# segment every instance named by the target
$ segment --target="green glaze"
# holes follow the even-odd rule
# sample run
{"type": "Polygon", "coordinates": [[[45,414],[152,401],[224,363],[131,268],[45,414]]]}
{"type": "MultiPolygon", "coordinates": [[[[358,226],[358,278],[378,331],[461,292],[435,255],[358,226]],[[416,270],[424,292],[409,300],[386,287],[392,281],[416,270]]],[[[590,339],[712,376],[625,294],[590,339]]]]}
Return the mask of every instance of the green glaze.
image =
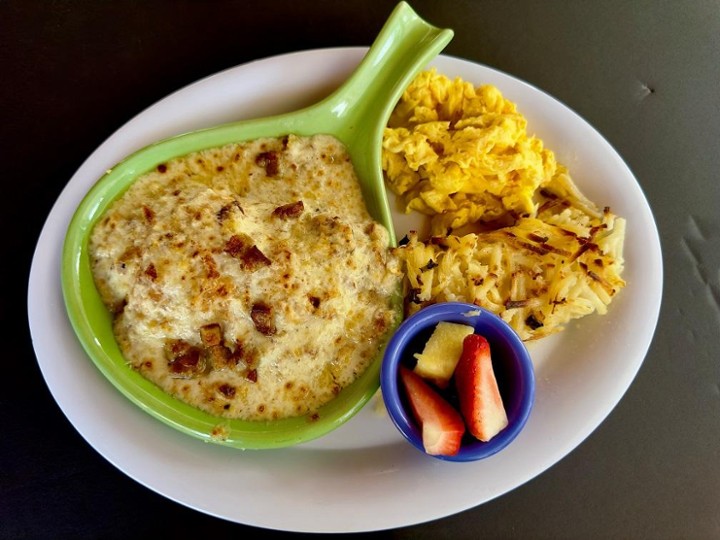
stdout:
{"type": "MultiPolygon", "coordinates": [[[[334,135],[347,146],[360,180],[368,209],[374,218],[389,229],[393,246],[395,237],[381,169],[381,144],[383,131],[392,110],[404,90],[418,72],[446,46],[453,36],[452,30],[435,28],[421,19],[405,2],[396,7],[362,62],[351,76],[337,91],[318,103],[299,111],[267,118],[233,123],[181,135],[151,145],[129,156],[100,179],[82,201],[71,222],[65,240],[62,263],[62,288],[70,321],[84,349],[103,374],[129,399],[150,414],[176,429],[201,439],[243,449],[277,448],[296,444],[319,437],[342,424],[362,408],[378,389],[381,353],[361,377],[320,410],[317,420],[300,417],[268,422],[258,422],[224,419],[212,416],[171,397],[128,366],[119,349],[112,332],[112,317],[102,302],[93,282],[88,253],[88,240],[93,226],[115,199],[122,195],[134,180],[163,162],[201,150],[264,137],[279,137],[290,133],[305,136],[321,133],[334,135]],[[222,426],[227,436],[223,439],[211,436],[217,426],[222,426]]],[[[400,314],[401,304],[399,293],[396,305],[400,314]]]]}

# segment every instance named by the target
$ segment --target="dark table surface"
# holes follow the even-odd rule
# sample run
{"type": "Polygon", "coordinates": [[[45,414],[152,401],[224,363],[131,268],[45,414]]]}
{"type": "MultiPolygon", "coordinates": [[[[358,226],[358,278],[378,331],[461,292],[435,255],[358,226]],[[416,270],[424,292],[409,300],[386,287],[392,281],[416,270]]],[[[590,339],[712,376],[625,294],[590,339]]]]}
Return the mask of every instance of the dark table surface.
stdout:
{"type": "MultiPolygon", "coordinates": [[[[481,506],[425,524],[361,535],[406,538],[610,538],[720,538],[720,519],[720,125],[720,5],[716,0],[456,1],[415,0],[412,6],[427,20],[457,32],[446,53],[491,66],[526,81],[559,99],[595,126],[617,150],[635,174],[653,209],[663,246],[665,285],[658,328],[643,366],[621,402],[589,438],[557,464],[519,488],[481,506]]],[[[171,92],[205,76],[248,61],[286,52],[328,47],[369,45],[396,2],[380,1],[64,1],[0,1],[0,131],[2,154],[2,225],[7,234],[2,261],[3,390],[0,397],[0,537],[109,538],[159,536],[230,537],[250,533],[259,538],[291,535],[227,522],[177,504],[140,485],[105,460],[75,430],[53,400],[35,360],[26,317],[27,283],[33,250],[46,217],[61,190],[88,155],[128,119],[171,92]]]]}

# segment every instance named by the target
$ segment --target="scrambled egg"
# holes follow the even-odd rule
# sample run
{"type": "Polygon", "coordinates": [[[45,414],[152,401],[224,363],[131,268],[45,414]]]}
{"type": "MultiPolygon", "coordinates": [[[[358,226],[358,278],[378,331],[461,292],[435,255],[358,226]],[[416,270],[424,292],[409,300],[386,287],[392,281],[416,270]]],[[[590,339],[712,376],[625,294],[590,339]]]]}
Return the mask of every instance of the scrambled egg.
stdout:
{"type": "Polygon", "coordinates": [[[515,104],[504,98],[496,87],[488,85],[477,87],[460,79],[451,80],[433,69],[420,74],[406,90],[390,119],[384,134],[383,149],[383,166],[391,189],[400,196],[407,212],[415,210],[431,216],[431,225],[433,234],[442,234],[477,221],[492,221],[511,216],[533,215],[538,208],[533,198],[537,190],[548,183],[558,170],[554,154],[543,147],[542,140],[527,135],[527,121],[517,110],[515,104]]]}

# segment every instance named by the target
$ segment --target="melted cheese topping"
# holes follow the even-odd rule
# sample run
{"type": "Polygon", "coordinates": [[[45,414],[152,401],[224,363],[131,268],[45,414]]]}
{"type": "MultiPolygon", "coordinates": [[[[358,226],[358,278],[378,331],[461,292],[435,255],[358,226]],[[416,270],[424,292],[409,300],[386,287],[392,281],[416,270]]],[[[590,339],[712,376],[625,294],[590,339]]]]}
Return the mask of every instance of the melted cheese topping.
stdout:
{"type": "Polygon", "coordinates": [[[396,323],[391,301],[400,281],[399,268],[388,249],[388,232],[368,215],[349,156],[340,142],[330,136],[288,137],[281,139],[265,139],[204,151],[170,161],[137,180],[110,208],[93,230],[89,246],[95,280],[104,302],[115,314],[115,335],[129,364],[169,393],[213,415],[263,421],[314,412],[360,375],[377,353],[382,336],[396,323]]]}

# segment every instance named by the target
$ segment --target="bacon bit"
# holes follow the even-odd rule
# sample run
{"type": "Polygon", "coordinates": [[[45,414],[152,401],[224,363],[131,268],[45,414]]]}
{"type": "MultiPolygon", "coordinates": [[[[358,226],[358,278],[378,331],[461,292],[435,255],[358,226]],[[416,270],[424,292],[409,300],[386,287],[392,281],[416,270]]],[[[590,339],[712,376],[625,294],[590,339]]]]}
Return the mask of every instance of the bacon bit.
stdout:
{"type": "Polygon", "coordinates": [[[257,246],[253,245],[243,256],[241,260],[243,264],[243,268],[253,271],[261,267],[270,265],[271,261],[265,256],[257,246]]]}
{"type": "Polygon", "coordinates": [[[251,309],[251,318],[257,330],[264,335],[268,336],[276,334],[276,328],[273,319],[272,307],[262,302],[256,302],[251,309]]]}
{"type": "Polygon", "coordinates": [[[265,168],[266,175],[269,177],[277,176],[279,172],[279,163],[278,156],[277,152],[273,151],[266,151],[268,152],[263,152],[257,155],[255,162],[258,166],[265,168]]]}
{"type": "Polygon", "coordinates": [[[222,342],[222,330],[220,324],[216,323],[213,323],[202,326],[199,331],[201,340],[204,346],[209,347],[220,345],[222,342]]]}
{"type": "Polygon", "coordinates": [[[157,271],[155,266],[151,263],[145,270],[144,272],[152,281],[156,280],[158,276],[157,271]]]}
{"type": "Polygon", "coordinates": [[[315,309],[319,308],[321,301],[320,297],[309,295],[308,298],[311,304],[315,309]]]}
{"type": "Polygon", "coordinates": [[[216,216],[218,221],[222,222],[229,216],[233,209],[237,208],[240,212],[244,214],[244,212],[241,206],[238,201],[233,201],[233,202],[225,205],[217,212],[216,216]]]}
{"type": "Polygon", "coordinates": [[[218,369],[230,368],[234,370],[239,369],[244,370],[249,365],[251,360],[254,361],[249,355],[247,355],[242,345],[238,342],[236,345],[234,351],[224,346],[220,346],[217,348],[221,349],[222,356],[217,356],[215,366],[218,369]]]}
{"type": "Polygon", "coordinates": [[[279,217],[283,219],[296,218],[300,216],[304,210],[304,205],[302,200],[292,203],[280,206],[273,211],[272,215],[279,217]]]}
{"type": "Polygon", "coordinates": [[[227,242],[224,251],[234,258],[239,258],[244,252],[248,248],[247,244],[245,240],[239,236],[233,234],[227,242]]]}
{"type": "Polygon", "coordinates": [[[229,399],[234,397],[236,393],[236,391],[235,387],[228,384],[223,384],[218,387],[218,391],[224,396],[229,399]]]}
{"type": "Polygon", "coordinates": [[[143,206],[143,213],[145,217],[146,220],[150,223],[152,223],[154,219],[155,215],[154,211],[150,208],[147,206],[143,206]]]}
{"type": "Polygon", "coordinates": [[[252,369],[247,372],[245,376],[247,380],[254,383],[257,382],[257,371],[256,369],[252,369]]]}
{"type": "Polygon", "coordinates": [[[196,376],[204,372],[206,366],[201,354],[201,350],[181,340],[174,340],[166,346],[166,353],[169,357],[169,364],[170,370],[173,374],[191,377],[196,376]]]}
{"type": "Polygon", "coordinates": [[[270,265],[271,262],[256,245],[249,245],[249,237],[243,238],[237,235],[233,235],[227,242],[224,251],[234,258],[241,260],[243,268],[252,271],[264,266],[270,265]]]}
{"type": "Polygon", "coordinates": [[[163,173],[165,173],[167,170],[167,166],[164,164],[159,164],[157,167],[158,172],[163,173]]]}

